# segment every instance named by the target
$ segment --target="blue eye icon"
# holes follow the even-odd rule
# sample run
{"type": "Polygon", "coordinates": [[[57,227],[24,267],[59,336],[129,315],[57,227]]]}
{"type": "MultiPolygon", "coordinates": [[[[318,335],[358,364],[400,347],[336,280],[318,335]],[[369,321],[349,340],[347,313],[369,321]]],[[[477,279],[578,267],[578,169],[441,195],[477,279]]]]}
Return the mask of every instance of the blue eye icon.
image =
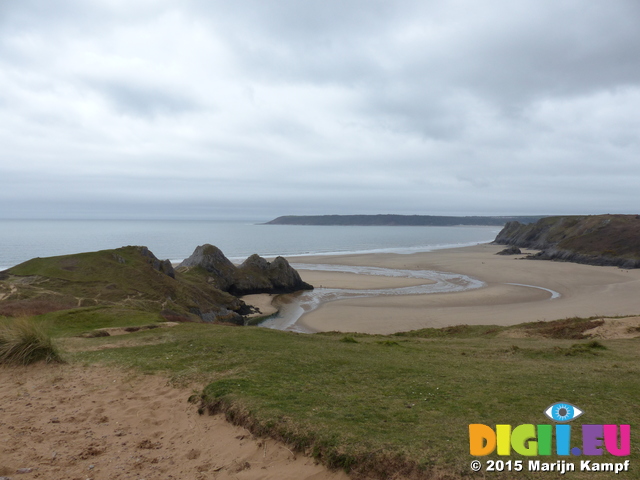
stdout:
{"type": "Polygon", "coordinates": [[[552,420],[556,422],[568,422],[573,420],[577,418],[585,412],[576,407],[568,403],[561,402],[552,405],[547,408],[544,413],[552,420]]]}

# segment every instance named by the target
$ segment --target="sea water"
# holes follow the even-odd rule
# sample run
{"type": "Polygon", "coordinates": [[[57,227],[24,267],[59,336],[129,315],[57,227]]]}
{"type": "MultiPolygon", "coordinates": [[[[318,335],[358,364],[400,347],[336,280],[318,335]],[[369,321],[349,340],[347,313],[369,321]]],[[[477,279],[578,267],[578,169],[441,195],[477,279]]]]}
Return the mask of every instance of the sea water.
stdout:
{"type": "Polygon", "coordinates": [[[128,245],[146,245],[159,259],[168,259],[175,263],[189,256],[197,246],[207,243],[217,246],[232,260],[238,262],[254,253],[270,258],[279,255],[289,258],[304,255],[315,255],[382,252],[409,253],[492,242],[501,228],[494,226],[456,226],[452,227],[406,226],[320,226],[264,225],[266,219],[253,222],[174,220],[0,220],[0,271],[35,257],[45,257],[116,248],[128,245]]]}

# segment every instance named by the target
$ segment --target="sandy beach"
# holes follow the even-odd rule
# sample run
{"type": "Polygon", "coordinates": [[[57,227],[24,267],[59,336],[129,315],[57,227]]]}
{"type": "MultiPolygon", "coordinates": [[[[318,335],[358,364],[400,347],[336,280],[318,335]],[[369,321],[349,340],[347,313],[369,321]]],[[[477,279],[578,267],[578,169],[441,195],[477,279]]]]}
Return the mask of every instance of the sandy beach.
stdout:
{"type": "MultiPolygon", "coordinates": [[[[311,331],[337,331],[385,334],[428,327],[440,327],[462,324],[489,324],[508,325],[526,322],[574,317],[634,315],[640,313],[640,300],[636,294],[640,289],[640,270],[623,270],[616,267],[602,267],[559,262],[524,260],[524,255],[506,256],[495,255],[503,246],[483,244],[476,246],[404,255],[400,254],[374,254],[304,257],[296,257],[293,263],[367,266],[397,269],[432,270],[468,275],[485,282],[485,287],[466,292],[387,296],[345,299],[326,303],[302,317],[298,323],[311,331]],[[552,293],[548,289],[558,293],[561,297],[552,299],[552,293]]],[[[419,283],[414,279],[408,279],[305,270],[299,270],[302,278],[315,286],[330,288],[392,288],[419,283]]]]}

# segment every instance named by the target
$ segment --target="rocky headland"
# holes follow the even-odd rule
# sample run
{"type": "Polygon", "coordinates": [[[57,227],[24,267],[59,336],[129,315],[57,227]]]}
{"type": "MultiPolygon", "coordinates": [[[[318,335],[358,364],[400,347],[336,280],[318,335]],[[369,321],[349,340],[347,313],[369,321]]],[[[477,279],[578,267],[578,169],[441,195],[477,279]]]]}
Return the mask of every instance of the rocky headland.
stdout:
{"type": "Polygon", "coordinates": [[[594,215],[592,216],[561,216],[544,218],[535,223],[524,225],[516,221],[508,222],[494,240],[495,244],[539,250],[539,252],[526,258],[533,259],[563,261],[592,265],[615,266],[626,269],[640,268],[640,215],[594,215]]]}
{"type": "Polygon", "coordinates": [[[205,276],[207,282],[219,289],[235,296],[241,296],[262,293],[278,294],[295,292],[301,290],[310,290],[314,287],[303,281],[297,271],[290,266],[285,258],[278,256],[272,263],[256,254],[251,255],[238,267],[228,260],[218,248],[209,244],[197,247],[192,255],[177,266],[178,271],[188,274],[205,276]]]}
{"type": "Polygon", "coordinates": [[[175,269],[169,260],[160,260],[145,246],[129,246],[116,249],[46,258],[35,258],[0,273],[0,316],[44,315],[53,312],[61,312],[56,317],[56,322],[65,315],[90,311],[115,317],[144,315],[172,321],[198,321],[244,325],[248,314],[256,314],[256,309],[238,297],[252,293],[288,293],[314,287],[302,281],[299,274],[281,256],[270,262],[257,255],[251,255],[241,266],[234,266],[217,247],[204,245],[196,248],[193,254],[175,269]]]}
{"type": "Polygon", "coordinates": [[[447,216],[378,214],[376,215],[324,215],[282,216],[265,223],[269,225],[305,225],[328,226],[458,226],[463,225],[476,226],[487,225],[500,226],[510,221],[518,221],[522,223],[528,223],[535,222],[543,217],[537,216],[447,216]]]}

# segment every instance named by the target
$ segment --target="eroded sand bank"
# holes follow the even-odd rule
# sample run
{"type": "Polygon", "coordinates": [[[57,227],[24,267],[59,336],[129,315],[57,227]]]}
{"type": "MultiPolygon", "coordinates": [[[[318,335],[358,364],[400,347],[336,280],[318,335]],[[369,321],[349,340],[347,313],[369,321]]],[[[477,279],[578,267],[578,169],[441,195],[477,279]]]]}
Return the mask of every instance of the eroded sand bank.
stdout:
{"type": "Polygon", "coordinates": [[[294,454],[284,446],[271,440],[256,439],[245,429],[231,425],[221,416],[198,415],[196,406],[186,402],[192,391],[168,386],[166,379],[159,376],[147,376],[98,367],[85,367],[65,365],[36,365],[16,368],[0,367],[0,477],[20,478],[102,480],[129,479],[163,480],[170,479],[205,479],[348,480],[344,472],[330,472],[309,458],[294,454]]]}

